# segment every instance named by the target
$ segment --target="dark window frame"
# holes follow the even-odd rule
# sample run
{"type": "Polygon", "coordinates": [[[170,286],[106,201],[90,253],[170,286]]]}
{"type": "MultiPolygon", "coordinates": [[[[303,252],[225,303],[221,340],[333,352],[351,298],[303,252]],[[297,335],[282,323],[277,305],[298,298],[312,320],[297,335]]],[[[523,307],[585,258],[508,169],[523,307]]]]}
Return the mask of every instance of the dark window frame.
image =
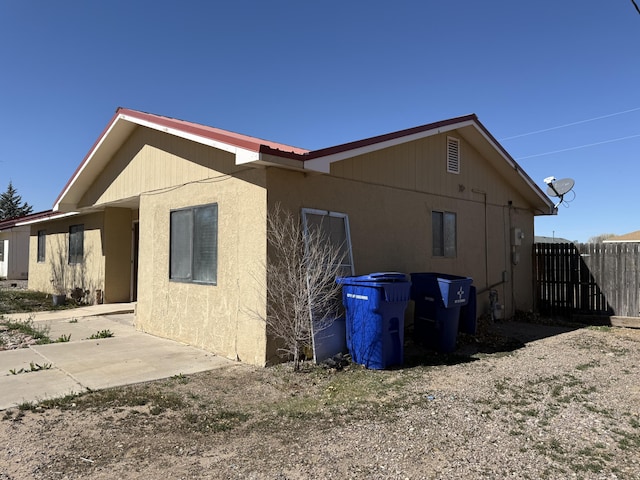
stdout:
{"type": "Polygon", "coordinates": [[[218,247],[218,203],[213,203],[172,210],[170,211],[169,228],[169,280],[175,282],[211,285],[217,285],[218,247]]]}
{"type": "Polygon", "coordinates": [[[83,263],[84,259],[84,224],[78,224],[76,225],[71,225],[69,228],[68,262],[69,265],[74,265],[83,263]]]}
{"type": "Polygon", "coordinates": [[[457,215],[455,212],[434,210],[432,213],[432,256],[442,258],[457,258],[457,215]]]}
{"type": "Polygon", "coordinates": [[[46,260],[46,230],[38,230],[37,235],[37,263],[44,263],[46,260]]]}

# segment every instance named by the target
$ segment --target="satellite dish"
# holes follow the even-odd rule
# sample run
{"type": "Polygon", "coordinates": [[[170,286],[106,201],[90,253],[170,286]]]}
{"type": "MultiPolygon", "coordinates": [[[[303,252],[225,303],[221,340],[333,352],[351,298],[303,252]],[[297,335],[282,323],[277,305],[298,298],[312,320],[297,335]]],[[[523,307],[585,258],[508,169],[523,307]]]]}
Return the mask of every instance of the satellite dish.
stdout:
{"type": "MultiPolygon", "coordinates": [[[[554,179],[556,178],[552,176],[544,179],[544,182],[548,185],[547,192],[548,195],[554,197],[559,197],[559,201],[554,205],[554,208],[557,208],[560,204],[564,202],[564,195],[571,191],[575,185],[575,181],[570,178],[565,178],[558,180],[554,179]]],[[[575,198],[575,191],[574,196],[575,198]]]]}
{"type": "Polygon", "coordinates": [[[574,187],[575,181],[570,178],[565,178],[553,181],[548,184],[547,193],[549,196],[560,197],[569,192],[574,187]]]}

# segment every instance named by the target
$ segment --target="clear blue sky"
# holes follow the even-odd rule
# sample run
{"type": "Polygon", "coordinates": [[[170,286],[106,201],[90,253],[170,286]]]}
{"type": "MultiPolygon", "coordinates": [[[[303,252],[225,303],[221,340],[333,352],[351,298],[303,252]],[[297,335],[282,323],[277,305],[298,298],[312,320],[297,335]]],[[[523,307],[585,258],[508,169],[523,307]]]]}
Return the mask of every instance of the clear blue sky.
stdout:
{"type": "Polygon", "coordinates": [[[575,199],[556,216],[537,219],[536,234],[582,241],[604,232],[621,234],[640,229],[640,34],[640,17],[630,0],[445,1],[326,0],[322,2],[243,0],[228,1],[103,1],[0,0],[0,192],[12,180],[20,195],[38,211],[47,210],[119,106],[180,118],[310,149],[325,147],[473,112],[542,188],[545,176],[575,178],[575,199]],[[512,137],[577,122],[581,123],[536,134],[512,137]]]}

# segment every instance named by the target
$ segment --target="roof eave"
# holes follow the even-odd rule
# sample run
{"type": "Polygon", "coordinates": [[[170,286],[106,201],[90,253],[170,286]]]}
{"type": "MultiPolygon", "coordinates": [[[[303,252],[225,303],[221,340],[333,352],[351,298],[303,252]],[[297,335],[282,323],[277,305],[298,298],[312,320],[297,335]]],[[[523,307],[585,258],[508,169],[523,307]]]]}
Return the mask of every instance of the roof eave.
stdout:
{"type": "Polygon", "coordinates": [[[479,121],[474,114],[463,116],[314,151],[310,151],[271,142],[268,146],[259,139],[175,119],[119,108],[107,126],[67,183],[54,203],[53,212],[76,212],[82,195],[112,156],[138,125],[216,148],[234,154],[236,165],[250,165],[270,166],[328,174],[332,163],[419,139],[469,127],[473,128],[510,167],[514,169],[530,190],[530,197],[536,205],[535,211],[543,215],[556,215],[557,210],[551,201],[479,121]],[[287,151],[280,148],[292,149],[287,151]]]}
{"type": "MultiPolygon", "coordinates": [[[[77,208],[77,201],[72,201],[70,197],[73,189],[83,178],[93,159],[104,149],[105,145],[109,146],[112,144],[108,140],[112,138],[111,134],[122,124],[118,123],[121,118],[117,111],[94,144],[76,169],[59,195],[54,202],[52,209],[54,212],[61,211],[71,211],[77,208]]],[[[121,128],[122,136],[128,136],[134,128],[130,128],[128,132],[121,128]]]]}
{"type": "Polygon", "coordinates": [[[477,130],[485,139],[500,155],[509,166],[514,169],[518,175],[527,185],[544,208],[537,209],[540,215],[556,215],[558,210],[552,201],[538,186],[531,178],[486,128],[480,121],[476,119],[474,125],[477,130]]]}
{"type": "Polygon", "coordinates": [[[534,212],[537,215],[557,215],[557,209],[552,202],[477,118],[474,114],[468,115],[405,130],[383,135],[324,149],[312,151],[307,154],[301,155],[284,154],[283,152],[273,152],[273,155],[290,158],[294,157],[302,161],[305,170],[328,174],[332,163],[412,141],[469,127],[474,128],[484,139],[517,174],[525,183],[533,194],[532,199],[537,206],[534,212]]]}
{"type": "Polygon", "coordinates": [[[273,147],[290,148],[292,152],[281,151],[275,148],[264,145],[260,139],[169,118],[126,109],[119,108],[67,183],[54,203],[53,211],[77,211],[81,196],[112,156],[136,127],[141,126],[225,151],[234,154],[236,166],[261,162],[262,151],[278,151],[282,156],[291,155],[293,159],[308,151],[272,142],[273,147]]]}
{"type": "Polygon", "coordinates": [[[71,216],[78,215],[80,212],[65,212],[61,213],[53,213],[49,215],[38,218],[33,219],[24,221],[16,224],[16,226],[23,226],[37,224],[59,219],[71,216]]]}

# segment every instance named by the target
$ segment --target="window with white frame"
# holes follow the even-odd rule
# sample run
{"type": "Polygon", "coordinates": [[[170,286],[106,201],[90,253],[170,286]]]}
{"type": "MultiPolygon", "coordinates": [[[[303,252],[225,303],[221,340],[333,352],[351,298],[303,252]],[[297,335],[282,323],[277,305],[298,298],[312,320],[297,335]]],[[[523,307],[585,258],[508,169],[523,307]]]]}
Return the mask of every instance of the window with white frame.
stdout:
{"type": "Polygon", "coordinates": [[[311,228],[319,228],[326,236],[334,247],[340,250],[343,255],[341,267],[344,276],[354,275],[354,269],[349,227],[349,223],[347,214],[306,208],[302,210],[303,225],[305,233],[311,228]]]}
{"type": "Polygon", "coordinates": [[[4,240],[0,239],[0,262],[4,262],[5,260],[5,251],[4,240]]]}
{"type": "Polygon", "coordinates": [[[432,255],[435,257],[444,257],[451,258],[456,257],[456,231],[457,227],[456,222],[456,213],[440,211],[432,211],[432,255]]]}
{"type": "Polygon", "coordinates": [[[170,211],[170,279],[176,281],[209,284],[217,285],[217,262],[218,204],[211,204],[170,211]]]}
{"type": "Polygon", "coordinates": [[[78,225],[73,225],[69,227],[69,240],[68,261],[69,265],[82,263],[84,258],[84,227],[83,223],[78,225]]]}
{"type": "Polygon", "coordinates": [[[37,263],[41,263],[45,262],[46,254],[46,230],[38,230],[37,235],[37,263]]]}

